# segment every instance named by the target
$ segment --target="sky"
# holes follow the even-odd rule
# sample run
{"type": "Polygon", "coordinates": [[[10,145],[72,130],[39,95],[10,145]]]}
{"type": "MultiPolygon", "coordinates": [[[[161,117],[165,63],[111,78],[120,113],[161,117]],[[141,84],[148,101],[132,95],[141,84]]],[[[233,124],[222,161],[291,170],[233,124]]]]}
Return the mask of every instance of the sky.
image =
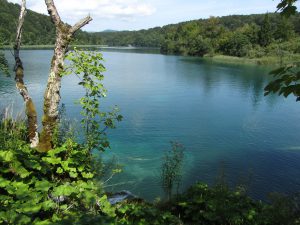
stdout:
{"type": "MultiPolygon", "coordinates": [[[[101,31],[109,29],[112,30],[135,30],[144,29],[196,19],[205,18],[212,16],[221,16],[239,14],[248,14],[274,12],[279,0],[195,0],[54,0],[62,19],[69,24],[74,24],[83,17],[89,14],[93,17],[93,21],[83,28],[87,31],[101,31]]],[[[44,0],[27,0],[27,8],[40,13],[47,14],[47,12],[44,0]]],[[[9,2],[20,3],[21,0],[8,0],[9,2]]]]}

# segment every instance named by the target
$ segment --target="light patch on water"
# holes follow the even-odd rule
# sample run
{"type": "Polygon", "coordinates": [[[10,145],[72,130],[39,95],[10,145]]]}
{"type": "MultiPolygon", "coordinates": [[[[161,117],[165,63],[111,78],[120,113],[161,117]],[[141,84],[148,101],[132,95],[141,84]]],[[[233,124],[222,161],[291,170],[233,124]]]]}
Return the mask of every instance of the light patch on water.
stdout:
{"type": "Polygon", "coordinates": [[[261,125],[262,123],[258,120],[260,119],[256,116],[253,116],[246,118],[244,121],[242,126],[243,130],[248,131],[253,131],[251,132],[258,131],[263,128],[262,127],[261,125]]]}
{"type": "Polygon", "coordinates": [[[293,151],[300,151],[300,146],[288,146],[290,147],[286,147],[280,148],[280,150],[293,151]]]}
{"type": "Polygon", "coordinates": [[[137,161],[152,161],[157,160],[162,158],[160,157],[153,158],[149,158],[135,157],[127,157],[128,160],[137,161]]]}

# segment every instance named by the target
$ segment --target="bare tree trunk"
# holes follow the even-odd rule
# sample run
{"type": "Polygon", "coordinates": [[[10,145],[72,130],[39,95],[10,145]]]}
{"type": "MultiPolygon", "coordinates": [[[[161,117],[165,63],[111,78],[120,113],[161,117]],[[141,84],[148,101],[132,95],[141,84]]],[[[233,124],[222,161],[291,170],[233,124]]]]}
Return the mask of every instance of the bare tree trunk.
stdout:
{"type": "Polygon", "coordinates": [[[38,125],[37,120],[37,115],[35,106],[24,83],[24,70],[22,62],[20,58],[20,54],[19,53],[21,44],[24,19],[26,14],[26,0],[22,0],[20,14],[18,22],[16,37],[14,48],[15,68],[14,66],[15,76],[16,86],[19,92],[23,98],[26,106],[26,110],[25,110],[28,122],[28,134],[31,146],[31,147],[36,148],[39,142],[39,138],[37,130],[38,125]]]}
{"type": "Polygon", "coordinates": [[[52,57],[50,72],[48,79],[47,87],[44,96],[44,115],[42,120],[43,128],[40,139],[39,150],[43,152],[46,152],[52,149],[52,141],[53,133],[57,124],[59,103],[60,101],[61,76],[64,66],[64,59],[70,42],[75,32],[90,22],[93,19],[89,16],[81,20],[72,27],[64,23],[61,19],[54,4],[53,0],[45,0],[50,17],[56,28],[56,40],[53,58],[52,57]]]}

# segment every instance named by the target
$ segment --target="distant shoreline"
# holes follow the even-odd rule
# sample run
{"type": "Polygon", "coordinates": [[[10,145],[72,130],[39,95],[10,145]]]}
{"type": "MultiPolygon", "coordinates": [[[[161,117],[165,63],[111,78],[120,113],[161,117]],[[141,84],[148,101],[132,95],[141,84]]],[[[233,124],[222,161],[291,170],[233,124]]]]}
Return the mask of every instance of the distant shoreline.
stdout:
{"type": "MultiPolygon", "coordinates": [[[[300,54],[293,54],[287,55],[281,58],[277,56],[266,56],[259,58],[254,58],[240,57],[224,55],[217,55],[219,54],[211,56],[210,55],[206,55],[202,58],[208,61],[225,63],[230,64],[241,64],[264,65],[281,65],[295,62],[300,61],[300,54]]],[[[123,50],[150,50],[148,49],[154,50],[158,50],[161,48],[149,47],[145,47],[123,46],[118,46],[96,45],[71,45],[70,48],[78,47],[79,48],[92,48],[102,50],[100,49],[123,50]]],[[[20,48],[26,50],[50,50],[54,48],[54,45],[25,45],[20,48]]],[[[3,49],[8,50],[13,48],[13,46],[4,46],[3,49]]],[[[185,56],[183,55],[177,55],[180,56],[185,56]]],[[[188,56],[191,57],[193,56],[188,56]]],[[[194,56],[197,57],[199,56],[194,56]]]]}

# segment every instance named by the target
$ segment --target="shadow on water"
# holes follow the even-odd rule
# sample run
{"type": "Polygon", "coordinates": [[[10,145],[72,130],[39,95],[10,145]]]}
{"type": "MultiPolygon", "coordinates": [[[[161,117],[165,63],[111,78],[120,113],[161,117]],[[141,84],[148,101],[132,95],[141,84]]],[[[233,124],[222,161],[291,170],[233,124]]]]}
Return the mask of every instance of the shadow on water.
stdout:
{"type": "MultiPolygon", "coordinates": [[[[270,80],[268,74],[271,70],[271,68],[266,66],[249,65],[231,64],[216,62],[209,62],[205,59],[194,57],[179,57],[179,61],[181,62],[176,70],[181,70],[182,78],[191,84],[199,85],[203,86],[205,95],[211,94],[211,91],[215,91],[214,89],[218,84],[222,84],[227,83],[233,88],[238,89],[245,97],[250,93],[253,107],[257,107],[264,97],[264,88],[270,80]],[[181,65],[185,65],[188,64],[192,69],[190,70],[197,70],[197,73],[186,73],[186,69],[181,65]],[[258,77],[257,74],[261,74],[258,77]]],[[[272,96],[267,97],[273,101],[279,98],[272,96]]]]}
{"type": "Polygon", "coordinates": [[[236,187],[239,185],[245,185],[248,192],[253,198],[257,199],[268,200],[269,193],[276,192],[286,194],[293,194],[299,192],[300,186],[300,171],[297,165],[300,159],[300,152],[284,151],[280,151],[272,149],[272,151],[249,151],[241,157],[237,157],[231,158],[229,155],[223,159],[215,161],[206,161],[204,160],[202,165],[194,165],[186,172],[186,176],[184,180],[184,189],[188,188],[191,185],[198,181],[205,182],[211,185],[216,184],[217,178],[220,174],[220,171],[225,173],[225,180],[228,185],[232,187],[236,187]]]}

